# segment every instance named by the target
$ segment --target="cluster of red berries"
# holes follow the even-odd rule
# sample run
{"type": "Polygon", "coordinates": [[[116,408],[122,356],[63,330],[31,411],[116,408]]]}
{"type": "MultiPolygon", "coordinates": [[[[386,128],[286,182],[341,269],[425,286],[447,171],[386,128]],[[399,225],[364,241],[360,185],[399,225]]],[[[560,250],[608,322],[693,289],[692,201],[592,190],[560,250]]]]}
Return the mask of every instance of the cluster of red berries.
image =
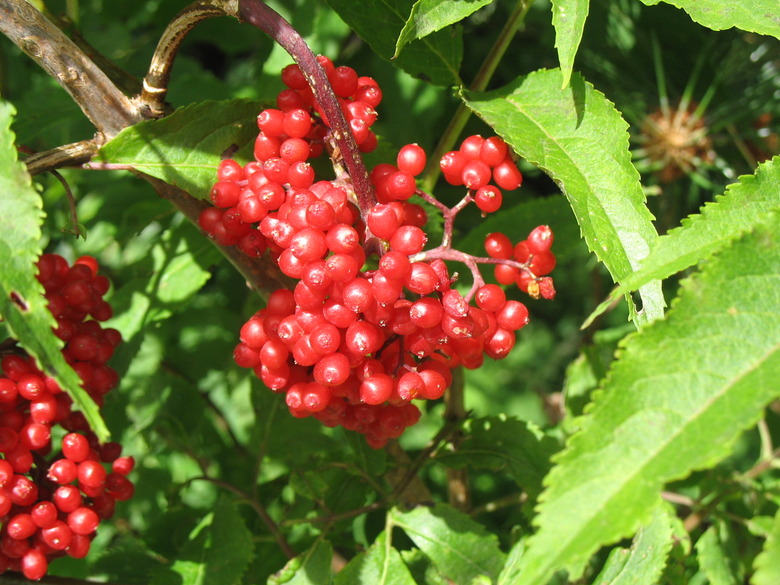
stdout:
{"type": "Polygon", "coordinates": [[[517,266],[506,263],[499,263],[495,265],[494,272],[495,279],[502,285],[514,285],[534,298],[554,299],[556,293],[552,278],[547,275],[555,268],[556,258],[551,249],[553,241],[553,233],[549,226],[543,225],[532,230],[527,239],[519,242],[513,246],[510,239],[503,233],[492,233],[487,236],[484,245],[488,255],[492,258],[502,260],[512,260],[528,268],[520,270],[517,266]]]}
{"type": "MultiPolygon", "coordinates": [[[[6,343],[8,350],[0,362],[3,375],[0,379],[0,566],[0,573],[9,570],[21,571],[27,579],[39,579],[47,573],[49,559],[64,555],[82,559],[87,553],[100,521],[113,515],[116,501],[129,500],[135,488],[127,476],[134,467],[133,457],[121,456],[121,445],[114,443],[100,444],[81,413],[72,409],[72,401],[55,380],[40,370],[34,359],[6,343]],[[67,431],[53,455],[52,433],[57,426],[67,431]]],[[[84,389],[101,405],[104,396],[118,381],[115,371],[106,364],[122,336],[114,329],[101,327],[100,322],[111,317],[111,309],[102,298],[109,288],[109,281],[98,273],[95,258],[81,257],[71,267],[62,256],[45,253],[38,262],[38,279],[44,287],[49,309],[57,320],[56,335],[67,343],[62,354],[82,379],[84,389]]]]}
{"type": "Polygon", "coordinates": [[[507,144],[499,137],[484,138],[478,135],[466,137],[457,151],[450,151],[441,158],[440,165],[445,180],[452,185],[458,186],[463,185],[473,192],[473,200],[482,212],[489,213],[497,211],[503,203],[503,190],[510,191],[519,188],[522,183],[522,175],[511,157],[507,144]],[[496,186],[489,184],[492,179],[496,186]]]}
{"type": "MultiPolygon", "coordinates": [[[[516,189],[523,180],[502,139],[473,136],[442,159],[441,166],[448,182],[468,187],[464,201],[450,209],[417,188],[416,178],[427,165],[425,150],[413,143],[401,148],[394,164],[379,164],[369,173],[377,201],[362,217],[349,176],[317,181],[308,161],[329,147],[330,129],[296,65],[289,67],[282,76],[289,88],[278,95],[278,109],[264,110],[258,117],[260,132],[254,148],[255,160],[243,166],[232,160],[222,161],[210,197],[215,206],[202,211],[199,223],[220,245],[235,245],[253,257],[268,251],[283,273],[298,280],[294,290],[273,291],[266,307],[252,316],[242,328],[234,357],[239,366],[250,368],[273,391],[284,394],[289,411],[296,417],[313,416],[329,426],[339,425],[364,434],[370,446],[379,448],[418,420],[420,413],[412,399],[439,399],[451,383],[453,366],[478,367],[486,357],[503,359],[515,344],[515,333],[529,321],[525,304],[508,298],[500,286],[483,282],[476,264],[488,263],[514,270],[512,282],[538,297],[543,277],[537,248],[522,261],[512,256],[514,248],[491,251],[490,258],[476,258],[451,248],[452,219],[468,203],[473,201],[486,213],[499,208],[503,189],[516,189]],[[440,247],[425,251],[427,215],[422,206],[408,200],[416,195],[437,207],[445,216],[445,240],[440,247]],[[445,260],[463,261],[472,271],[474,286],[465,297],[455,288],[445,260]]],[[[374,148],[375,138],[361,138],[359,128],[373,123],[381,92],[373,81],[321,59],[362,151],[374,148]]],[[[545,225],[535,230],[526,242],[540,240],[536,234],[544,227],[544,254],[551,256],[552,232],[545,225]]]]}

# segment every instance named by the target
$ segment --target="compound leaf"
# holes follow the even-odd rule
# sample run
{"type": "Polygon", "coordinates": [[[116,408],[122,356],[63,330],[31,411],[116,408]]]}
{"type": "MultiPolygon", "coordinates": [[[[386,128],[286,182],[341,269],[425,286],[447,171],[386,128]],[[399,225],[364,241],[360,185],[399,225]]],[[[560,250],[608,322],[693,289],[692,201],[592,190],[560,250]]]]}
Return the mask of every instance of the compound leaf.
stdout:
{"type": "MultiPolygon", "coordinates": [[[[632,164],[628,146],[627,124],[609,101],[578,75],[573,75],[569,87],[562,89],[563,77],[560,70],[541,70],[516,80],[507,87],[487,93],[465,93],[465,102],[513,147],[517,153],[542,169],[560,186],[573,210],[589,248],[606,266],[616,281],[621,282],[638,267],[657,237],[650,213],[646,207],[638,173],[632,164]]],[[[643,305],[643,319],[652,320],[663,315],[664,302],[659,283],[653,282],[642,287],[639,292],[643,305]]]]}
{"type": "Polygon", "coordinates": [[[39,366],[65,389],[86,417],[92,429],[101,441],[107,441],[109,433],[95,403],[81,386],[81,380],[62,355],[63,343],[51,330],[58,325],[47,307],[43,288],[35,276],[35,266],[41,253],[41,226],[44,216],[41,198],[32,186],[31,179],[23,165],[18,162],[14,145],[14,135],[9,127],[15,111],[10,104],[0,101],[0,194],[0,255],[0,313],[20,346],[36,359],[39,366]]]}
{"type": "Polygon", "coordinates": [[[546,479],[536,519],[538,530],[528,541],[528,551],[508,575],[518,577],[517,585],[546,583],[555,571],[565,569],[577,576],[591,555],[601,546],[633,534],[646,521],[657,502],[663,483],[686,477],[691,471],[709,467],[726,457],[739,434],[762,417],[764,407],[779,395],[776,379],[780,372],[780,218],[773,214],[769,222],[711,259],[701,271],[682,282],[680,293],[666,319],[655,322],[627,338],[589,412],[580,420],[581,430],[572,437],[546,479]]]}
{"type": "Polygon", "coordinates": [[[776,0],[744,0],[736,3],[731,0],[641,0],[645,5],[655,5],[662,1],[684,10],[695,21],[702,25],[715,30],[721,30],[736,27],[746,31],[769,35],[780,38],[780,11],[776,0]]]}
{"type": "Polygon", "coordinates": [[[217,169],[225,151],[240,148],[250,143],[257,134],[256,116],[265,105],[259,102],[244,100],[206,101],[178,109],[165,118],[138,123],[123,130],[100,150],[96,160],[113,165],[125,166],[155,177],[181,188],[197,198],[206,199],[215,180],[217,169]]]}

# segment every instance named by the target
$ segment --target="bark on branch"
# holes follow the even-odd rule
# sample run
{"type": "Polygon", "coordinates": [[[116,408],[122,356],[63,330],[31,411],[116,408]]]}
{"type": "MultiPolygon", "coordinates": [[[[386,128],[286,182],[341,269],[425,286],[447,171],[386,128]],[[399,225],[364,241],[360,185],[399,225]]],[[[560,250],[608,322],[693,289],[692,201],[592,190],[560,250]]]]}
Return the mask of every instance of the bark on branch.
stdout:
{"type": "Polygon", "coordinates": [[[99,132],[109,139],[123,129],[144,119],[140,108],[118,89],[113,83],[76,44],[26,0],[0,0],[0,32],[6,36],[37,63],[68,92],[99,132]]]}

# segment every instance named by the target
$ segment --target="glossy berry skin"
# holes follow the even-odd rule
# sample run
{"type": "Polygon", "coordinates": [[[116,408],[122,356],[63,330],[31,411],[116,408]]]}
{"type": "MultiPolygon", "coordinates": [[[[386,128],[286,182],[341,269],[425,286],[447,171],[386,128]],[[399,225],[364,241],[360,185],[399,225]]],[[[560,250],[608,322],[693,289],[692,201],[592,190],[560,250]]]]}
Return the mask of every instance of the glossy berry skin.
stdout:
{"type": "MultiPolygon", "coordinates": [[[[203,211],[198,221],[203,230],[220,245],[235,245],[250,257],[268,256],[282,273],[295,280],[288,291],[274,291],[267,305],[242,326],[233,356],[240,367],[251,368],[268,388],[282,395],[292,417],[314,417],[327,426],[339,426],[362,433],[371,447],[380,448],[419,418],[419,410],[411,401],[440,399],[452,381],[451,367],[479,367],[485,357],[502,359],[515,344],[515,334],[528,320],[528,309],[499,286],[516,287],[535,298],[555,296],[552,281],[546,274],[555,265],[550,232],[538,229],[521,242],[513,242],[503,233],[491,233],[485,241],[486,259],[459,252],[452,245],[453,216],[471,202],[484,214],[499,212],[507,192],[518,188],[523,180],[506,143],[499,137],[470,136],[438,161],[445,181],[463,190],[463,200],[451,209],[417,187],[416,180],[428,163],[425,151],[417,144],[403,145],[394,160],[377,164],[368,175],[377,203],[367,202],[338,163],[337,180],[317,178],[321,164],[314,162],[332,142],[332,130],[297,64],[284,68],[281,78],[287,88],[277,95],[277,107],[260,112],[253,161],[243,166],[233,162],[222,163],[212,190],[214,207],[203,211]],[[440,246],[428,244],[427,213],[417,200],[421,198],[444,215],[445,235],[440,246]],[[461,289],[452,261],[467,264],[475,282],[470,292],[461,289]],[[490,264],[498,284],[485,283],[475,264],[490,264]]],[[[316,59],[324,69],[360,152],[371,152],[378,143],[372,127],[383,95],[376,81],[321,56],[316,59]]],[[[121,462],[101,480],[84,473],[93,467],[89,458],[77,463],[78,478],[99,516],[133,492],[121,462]]],[[[72,342],[72,353],[87,357],[95,348],[78,341],[72,342]]],[[[75,301],[83,292],[75,285],[61,305],[75,301]]],[[[9,385],[0,392],[10,397],[17,388],[9,385]]],[[[80,333],[61,328],[70,341],[80,333]]],[[[60,495],[61,506],[71,507],[74,503],[60,495]]],[[[64,463],[54,476],[69,472],[64,463]]],[[[9,444],[18,438],[8,432],[9,444]]],[[[26,464],[21,452],[17,464],[26,464]]]]}

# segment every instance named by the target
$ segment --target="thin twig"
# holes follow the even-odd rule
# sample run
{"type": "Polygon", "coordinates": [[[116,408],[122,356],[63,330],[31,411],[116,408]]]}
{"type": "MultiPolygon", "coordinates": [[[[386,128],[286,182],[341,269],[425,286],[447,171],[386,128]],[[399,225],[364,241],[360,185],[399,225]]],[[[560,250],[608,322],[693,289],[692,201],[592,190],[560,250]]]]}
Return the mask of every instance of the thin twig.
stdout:
{"type": "MultiPolygon", "coordinates": [[[[462,368],[458,368],[453,371],[453,382],[444,394],[445,410],[444,418],[448,421],[455,423],[459,426],[467,417],[464,399],[464,381],[462,368]]],[[[468,468],[446,468],[448,499],[450,505],[462,511],[468,511],[471,507],[471,497],[468,479],[468,468]]],[[[458,430],[452,434],[450,440],[453,450],[457,451],[459,445],[462,440],[462,433],[458,430]]]]}
{"type": "Polygon", "coordinates": [[[38,585],[120,585],[119,583],[87,580],[54,576],[46,576],[34,582],[27,579],[20,574],[9,572],[0,575],[0,585],[30,585],[34,583],[38,585]]]}
{"type": "Polygon", "coordinates": [[[35,175],[65,167],[77,167],[88,162],[91,158],[98,150],[98,145],[94,139],[89,139],[61,146],[45,151],[32,154],[23,160],[30,175],[35,175]]]}
{"type": "Polygon", "coordinates": [[[61,184],[65,192],[68,203],[69,213],[72,226],[72,232],[77,238],[82,235],[78,220],[77,208],[75,198],[69,184],[59,172],[52,170],[51,173],[61,184]]]}

